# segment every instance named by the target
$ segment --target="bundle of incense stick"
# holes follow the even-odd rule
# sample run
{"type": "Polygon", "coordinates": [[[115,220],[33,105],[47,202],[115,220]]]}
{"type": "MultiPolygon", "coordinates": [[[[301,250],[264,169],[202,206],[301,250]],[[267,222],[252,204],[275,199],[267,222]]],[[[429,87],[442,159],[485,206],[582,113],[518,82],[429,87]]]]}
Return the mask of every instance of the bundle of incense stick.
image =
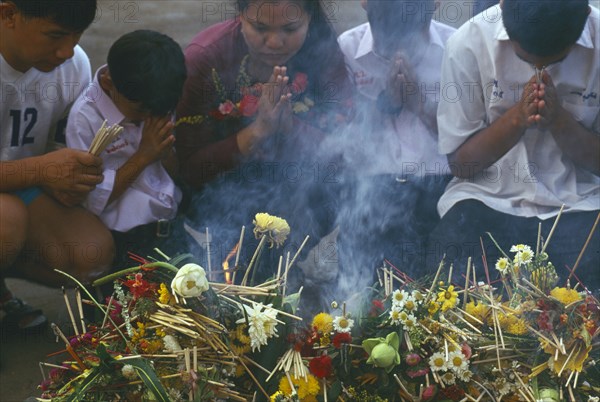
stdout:
{"type": "Polygon", "coordinates": [[[122,131],[123,127],[117,124],[109,126],[107,126],[107,121],[105,120],[100,128],[96,133],[88,152],[96,156],[97,156],[112,142],[113,142],[122,131]]]}

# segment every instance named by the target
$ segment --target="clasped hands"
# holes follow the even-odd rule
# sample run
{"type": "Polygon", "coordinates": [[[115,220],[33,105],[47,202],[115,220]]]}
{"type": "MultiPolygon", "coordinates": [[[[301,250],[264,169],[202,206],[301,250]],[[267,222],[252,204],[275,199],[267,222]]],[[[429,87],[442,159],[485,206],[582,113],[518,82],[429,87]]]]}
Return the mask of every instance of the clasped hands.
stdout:
{"type": "Polygon", "coordinates": [[[536,74],[527,83],[523,91],[521,99],[518,105],[521,125],[527,128],[535,124],[542,128],[551,129],[557,122],[563,110],[558,99],[557,91],[552,79],[546,70],[542,70],[540,77],[536,74]],[[538,83],[539,77],[541,79],[538,83]]]}

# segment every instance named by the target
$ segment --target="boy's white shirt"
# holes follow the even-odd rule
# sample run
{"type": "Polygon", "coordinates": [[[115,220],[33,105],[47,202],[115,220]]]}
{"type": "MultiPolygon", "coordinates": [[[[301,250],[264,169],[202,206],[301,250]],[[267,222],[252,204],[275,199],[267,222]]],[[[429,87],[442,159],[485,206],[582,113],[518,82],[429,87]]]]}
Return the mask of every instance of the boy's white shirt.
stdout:
{"type": "Polygon", "coordinates": [[[96,73],[92,84],[77,100],[71,110],[68,121],[66,138],[68,147],[85,150],[89,149],[95,134],[105,119],[108,125],[120,124],[125,128],[120,136],[99,155],[103,160],[103,170],[104,180],[88,196],[84,206],[99,217],[109,229],[125,232],[137,226],[165,219],[169,220],[175,217],[182,194],[159,160],[147,166],[120,197],[107,205],[108,200],[113,189],[117,170],[137,151],[141,140],[144,124],[136,125],[127,121],[107,94],[101,89],[98,79],[100,71],[107,66],[102,66],[96,73]]]}
{"type": "MultiPolygon", "coordinates": [[[[449,174],[446,157],[437,152],[437,133],[431,131],[417,115],[405,109],[396,117],[391,117],[380,123],[383,129],[371,127],[357,128],[359,130],[370,130],[378,136],[378,140],[361,143],[360,151],[377,157],[371,159],[362,173],[371,174],[395,174],[402,175],[449,174]]],[[[365,23],[341,34],[338,40],[357,90],[362,96],[375,102],[380,92],[385,89],[390,68],[389,64],[374,53],[373,49],[374,43],[369,23],[365,23]]],[[[421,95],[425,101],[425,113],[429,113],[434,119],[439,99],[440,89],[439,85],[442,60],[445,42],[456,29],[432,20],[429,30],[429,42],[422,52],[422,57],[413,67],[421,95]]]]}
{"type": "MultiPolygon", "coordinates": [[[[442,100],[438,108],[439,149],[442,154],[454,152],[469,136],[487,127],[520,100],[524,86],[534,74],[533,67],[516,56],[502,22],[499,5],[483,12],[464,24],[448,41],[442,71],[442,100]]],[[[437,205],[441,217],[456,203],[465,199],[476,199],[498,211],[519,216],[546,219],[557,215],[561,205],[565,203],[565,211],[587,211],[600,209],[600,178],[576,166],[559,148],[550,132],[533,127],[527,130],[517,144],[493,165],[470,180],[454,178],[437,205]]],[[[553,80],[563,107],[586,128],[600,134],[600,26],[598,9],[593,8],[581,37],[564,60],[546,69],[553,80]]]]}
{"type": "Polygon", "coordinates": [[[81,47],[76,46],[74,50],[74,56],[50,72],[42,72],[31,67],[25,74],[12,68],[0,54],[0,160],[4,161],[21,159],[29,157],[42,155],[48,151],[57,129],[64,129],[64,118],[71,105],[88,86],[91,80],[91,66],[87,56],[81,47]]]}

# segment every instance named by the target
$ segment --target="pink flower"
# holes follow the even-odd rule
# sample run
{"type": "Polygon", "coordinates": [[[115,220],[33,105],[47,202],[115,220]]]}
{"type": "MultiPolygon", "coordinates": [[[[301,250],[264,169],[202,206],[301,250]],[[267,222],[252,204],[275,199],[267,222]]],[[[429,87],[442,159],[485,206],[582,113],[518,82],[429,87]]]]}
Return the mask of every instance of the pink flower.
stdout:
{"type": "Polygon", "coordinates": [[[421,361],[421,357],[417,354],[415,353],[411,353],[406,356],[405,361],[409,366],[416,366],[421,361]]]}
{"type": "Polygon", "coordinates": [[[429,368],[425,368],[415,371],[407,371],[407,373],[406,374],[411,378],[421,377],[427,375],[429,372],[429,368]]]}
{"type": "Polygon", "coordinates": [[[461,347],[461,351],[462,353],[468,361],[471,358],[472,354],[472,350],[470,346],[466,343],[463,343],[461,347]]]}
{"type": "Polygon", "coordinates": [[[299,94],[304,92],[307,88],[308,84],[308,76],[304,73],[299,72],[295,76],[293,81],[290,86],[290,90],[295,94],[299,94]]]}
{"type": "Polygon", "coordinates": [[[228,115],[234,111],[235,109],[235,105],[229,100],[228,100],[223,103],[220,104],[218,109],[221,114],[224,115],[228,115]]]}
{"type": "Polygon", "coordinates": [[[422,396],[422,400],[430,400],[434,398],[437,393],[437,387],[434,385],[430,385],[424,389],[422,396]]]}

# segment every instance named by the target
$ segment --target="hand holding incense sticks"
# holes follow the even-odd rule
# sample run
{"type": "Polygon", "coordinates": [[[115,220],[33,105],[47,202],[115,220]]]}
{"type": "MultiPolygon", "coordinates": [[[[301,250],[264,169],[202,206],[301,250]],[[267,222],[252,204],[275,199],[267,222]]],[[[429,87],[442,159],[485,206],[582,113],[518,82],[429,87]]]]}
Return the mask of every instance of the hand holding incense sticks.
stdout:
{"type": "Polygon", "coordinates": [[[108,145],[114,141],[123,130],[123,127],[117,124],[113,125],[107,126],[107,121],[105,120],[100,128],[96,133],[93,140],[88,152],[96,156],[99,156],[101,152],[105,150],[108,145]]]}

